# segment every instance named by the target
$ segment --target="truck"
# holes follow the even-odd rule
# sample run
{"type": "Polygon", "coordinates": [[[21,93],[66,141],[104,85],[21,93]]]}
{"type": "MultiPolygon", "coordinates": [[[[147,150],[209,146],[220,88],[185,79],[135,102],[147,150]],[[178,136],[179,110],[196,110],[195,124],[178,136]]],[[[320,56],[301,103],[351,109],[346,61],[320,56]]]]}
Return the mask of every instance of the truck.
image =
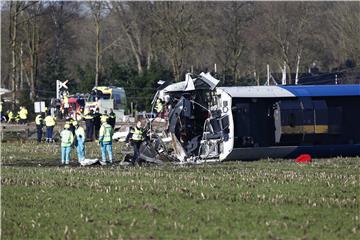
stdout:
{"type": "Polygon", "coordinates": [[[109,114],[110,109],[112,109],[116,116],[117,121],[124,119],[127,102],[125,91],[122,87],[110,86],[95,86],[92,90],[88,97],[85,105],[85,109],[95,111],[98,107],[100,113],[105,113],[105,109],[109,114]]]}

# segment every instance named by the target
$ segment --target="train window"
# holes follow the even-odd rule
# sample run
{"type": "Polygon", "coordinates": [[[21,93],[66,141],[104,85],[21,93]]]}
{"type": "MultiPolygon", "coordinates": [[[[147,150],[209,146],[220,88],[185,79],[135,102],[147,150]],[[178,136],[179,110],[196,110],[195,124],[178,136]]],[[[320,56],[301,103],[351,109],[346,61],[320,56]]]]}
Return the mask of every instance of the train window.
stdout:
{"type": "Polygon", "coordinates": [[[121,104],[121,100],[120,95],[114,95],[114,102],[117,104],[121,104]]]}
{"type": "Polygon", "coordinates": [[[103,99],[110,99],[111,95],[109,94],[102,94],[100,98],[103,99]]]}
{"type": "Polygon", "coordinates": [[[116,94],[113,95],[114,101],[114,109],[120,109],[121,104],[121,100],[120,95],[116,94]]]}
{"type": "Polygon", "coordinates": [[[221,120],[222,128],[225,129],[229,127],[229,117],[227,116],[223,117],[221,120]]]}

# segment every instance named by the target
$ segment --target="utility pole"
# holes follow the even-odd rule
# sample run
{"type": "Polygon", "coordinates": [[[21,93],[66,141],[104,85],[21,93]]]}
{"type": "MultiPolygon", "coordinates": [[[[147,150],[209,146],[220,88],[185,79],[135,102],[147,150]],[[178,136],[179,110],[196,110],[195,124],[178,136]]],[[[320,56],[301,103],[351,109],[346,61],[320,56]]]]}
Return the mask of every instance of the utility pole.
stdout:
{"type": "Polygon", "coordinates": [[[298,53],[297,60],[296,70],[295,81],[295,85],[299,84],[298,83],[299,68],[300,60],[300,56],[298,53]]]}
{"type": "Polygon", "coordinates": [[[270,73],[269,64],[267,64],[267,80],[266,85],[269,86],[270,84],[270,73]]]}
{"type": "Polygon", "coordinates": [[[284,60],[284,68],[282,70],[282,85],[286,85],[286,63],[284,60]]]}
{"type": "Polygon", "coordinates": [[[253,73],[255,81],[256,81],[256,85],[259,86],[259,82],[257,80],[257,75],[255,70],[253,73]]]}

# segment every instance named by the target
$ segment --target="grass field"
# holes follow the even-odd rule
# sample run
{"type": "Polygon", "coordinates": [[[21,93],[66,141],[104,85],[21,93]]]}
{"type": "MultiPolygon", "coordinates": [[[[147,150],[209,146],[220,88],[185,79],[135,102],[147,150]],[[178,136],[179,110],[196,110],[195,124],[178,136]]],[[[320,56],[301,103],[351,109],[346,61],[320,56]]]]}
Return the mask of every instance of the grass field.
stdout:
{"type": "MultiPolygon", "coordinates": [[[[59,147],[55,145],[43,145],[15,142],[17,143],[2,143],[1,196],[2,239],[247,239],[360,239],[360,210],[359,206],[360,186],[360,158],[315,159],[313,163],[306,165],[300,165],[288,160],[266,160],[251,162],[230,162],[219,164],[208,164],[193,166],[175,166],[168,164],[161,166],[150,166],[137,168],[116,166],[110,167],[79,167],[61,168],[57,166],[59,162],[59,147]]],[[[99,156],[98,145],[87,145],[89,158],[99,156]]],[[[115,144],[115,156],[120,159],[120,146],[115,144]]]]}

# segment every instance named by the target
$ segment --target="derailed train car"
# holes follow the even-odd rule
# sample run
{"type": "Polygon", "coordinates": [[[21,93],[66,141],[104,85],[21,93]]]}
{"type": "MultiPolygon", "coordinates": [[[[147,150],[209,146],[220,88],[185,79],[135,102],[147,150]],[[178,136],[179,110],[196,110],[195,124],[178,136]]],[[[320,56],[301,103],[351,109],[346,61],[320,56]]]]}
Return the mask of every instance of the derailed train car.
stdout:
{"type": "Polygon", "coordinates": [[[208,74],[201,73],[200,75],[187,74],[185,81],[169,85],[158,92],[156,97],[164,99],[169,109],[168,122],[168,128],[172,141],[172,145],[176,159],[182,162],[192,162],[234,160],[247,160],[265,158],[292,158],[304,153],[310,154],[314,157],[353,156],[360,155],[360,85],[268,86],[233,87],[217,87],[219,81],[208,74]]]}

